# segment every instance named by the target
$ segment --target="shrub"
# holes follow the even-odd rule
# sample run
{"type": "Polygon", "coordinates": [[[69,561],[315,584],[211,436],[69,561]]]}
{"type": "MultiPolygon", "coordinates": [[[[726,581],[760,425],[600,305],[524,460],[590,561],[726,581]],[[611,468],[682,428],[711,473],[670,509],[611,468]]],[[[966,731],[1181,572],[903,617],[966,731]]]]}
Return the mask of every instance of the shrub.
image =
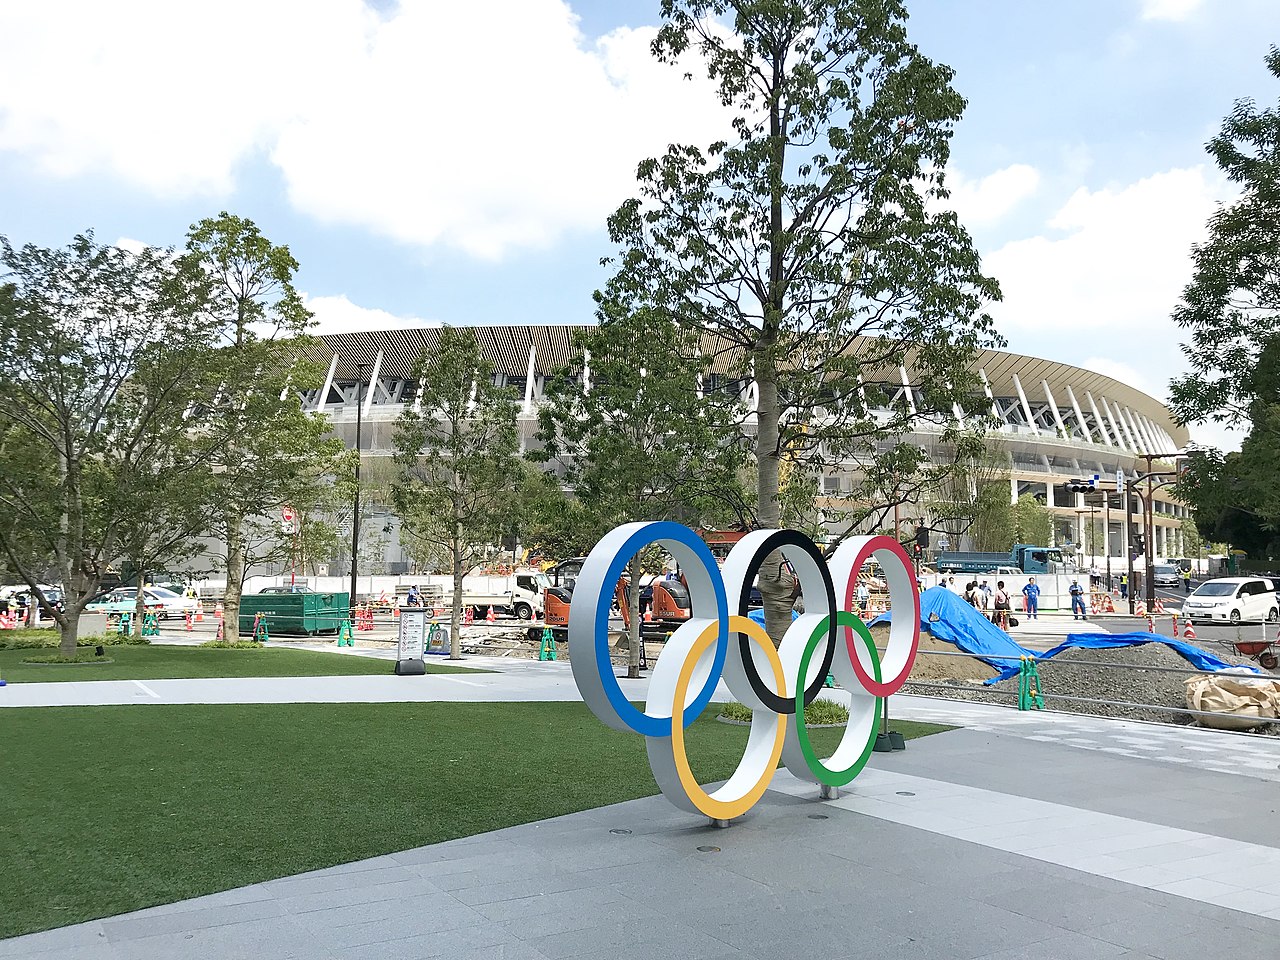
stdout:
{"type": "Polygon", "coordinates": [[[238,650],[251,649],[260,649],[263,645],[262,643],[250,640],[211,640],[200,644],[200,648],[217,649],[234,649],[238,650]]]}
{"type": "MultiPolygon", "coordinates": [[[[39,628],[35,629],[0,630],[0,649],[29,649],[52,648],[59,646],[60,632],[56,629],[39,628]]],[[[122,639],[114,635],[91,635],[78,637],[78,647],[86,647],[118,643],[122,639]]]]}
{"type": "MultiPolygon", "coordinates": [[[[805,708],[805,720],[807,726],[844,724],[848,722],[849,712],[845,706],[825,698],[819,698],[805,708]]],[[[750,722],[752,713],[750,708],[738,702],[727,702],[722,705],[720,716],[726,719],[744,722],[750,722]]]]}
{"type": "Polygon", "coordinates": [[[112,662],[110,658],[98,657],[91,653],[78,653],[70,658],[59,654],[49,654],[37,655],[23,658],[20,662],[24,664],[79,664],[108,663],[112,662]]]}

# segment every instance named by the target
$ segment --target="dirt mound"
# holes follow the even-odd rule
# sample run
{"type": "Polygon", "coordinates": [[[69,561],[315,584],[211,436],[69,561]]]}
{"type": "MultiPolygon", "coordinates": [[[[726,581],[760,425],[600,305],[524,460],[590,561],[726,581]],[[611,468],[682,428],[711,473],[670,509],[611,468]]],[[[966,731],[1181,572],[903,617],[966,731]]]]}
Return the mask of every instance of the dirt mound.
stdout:
{"type": "MultiPolygon", "coordinates": [[[[1192,724],[1196,718],[1155,708],[1163,707],[1186,708],[1185,680],[1193,674],[1193,668],[1185,659],[1163,644],[1149,643],[1140,646],[1108,649],[1069,649],[1050,659],[1036,662],[1047,708],[1068,712],[1171,723],[1192,724]],[[1120,702],[1133,705],[1093,703],[1057,699],[1054,695],[1120,702]],[[1165,668],[1171,671],[1127,669],[1136,667],[1165,668]]],[[[1007,704],[1014,702],[1014,697],[1000,694],[1018,694],[1017,677],[990,685],[987,691],[974,691],[957,688],[954,692],[918,688],[916,692],[1007,704]]],[[[1215,648],[1213,652],[1230,664],[1257,666],[1246,658],[1215,648]]],[[[1270,724],[1257,732],[1280,735],[1280,724],[1270,724]]]]}

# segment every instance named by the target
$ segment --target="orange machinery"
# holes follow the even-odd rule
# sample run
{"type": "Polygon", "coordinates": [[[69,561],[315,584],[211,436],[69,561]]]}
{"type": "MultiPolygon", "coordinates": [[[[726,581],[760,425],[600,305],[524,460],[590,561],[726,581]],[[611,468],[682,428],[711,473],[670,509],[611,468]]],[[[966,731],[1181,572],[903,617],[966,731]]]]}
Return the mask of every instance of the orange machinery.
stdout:
{"type": "MultiPolygon", "coordinates": [[[[651,597],[647,605],[643,606],[645,630],[663,634],[691,616],[691,602],[687,586],[682,580],[655,580],[651,585],[651,597]]],[[[573,591],[577,576],[581,571],[585,558],[579,557],[562,561],[545,571],[552,584],[544,594],[544,623],[553,629],[564,630],[568,625],[573,591]]],[[[630,626],[630,608],[628,600],[629,580],[625,576],[619,579],[614,595],[626,626],[630,626]]]]}

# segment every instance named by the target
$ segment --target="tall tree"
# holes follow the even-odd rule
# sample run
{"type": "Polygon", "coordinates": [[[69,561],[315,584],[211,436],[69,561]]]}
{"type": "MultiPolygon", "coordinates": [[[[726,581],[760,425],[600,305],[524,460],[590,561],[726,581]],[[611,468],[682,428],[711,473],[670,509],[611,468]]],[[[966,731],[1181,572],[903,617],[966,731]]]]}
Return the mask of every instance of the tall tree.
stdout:
{"type": "MultiPolygon", "coordinates": [[[[707,146],[678,145],[638,166],[638,197],[625,202],[608,221],[610,238],[622,251],[609,262],[616,271],[598,298],[605,318],[645,310],[704,335],[720,369],[729,368],[756,384],[752,417],[759,525],[777,527],[781,518],[779,467],[789,459],[810,479],[827,462],[874,470],[887,445],[919,417],[946,419],[970,386],[966,364],[975,348],[997,342],[982,303],[999,297],[998,284],[981,273],[978,253],[954,213],[941,209],[950,136],[966,102],[950,85],[953,71],[924,57],[906,38],[904,6],[896,0],[662,0],[663,22],[652,50],[668,64],[695,50],[733,115],[734,140],[707,146]],[[885,418],[872,412],[863,398],[879,384],[896,382],[904,365],[916,373],[915,395],[885,418]]],[[[790,621],[792,582],[777,556],[764,565],[760,581],[769,633],[779,639],[790,621]]]]}
{"type": "Polygon", "coordinates": [[[1053,531],[1053,516],[1052,511],[1031,494],[1023,494],[1013,506],[1013,530],[1015,542],[1039,546],[1049,546],[1053,531]]]}
{"type": "MultiPolygon", "coordinates": [[[[576,375],[561,374],[550,386],[540,416],[541,461],[551,460],[599,534],[629,520],[701,519],[702,504],[718,498],[734,485],[744,452],[735,412],[724,395],[699,395],[702,369],[684,358],[694,351],[679,349],[681,339],[690,340],[690,334],[668,320],[642,312],[620,315],[580,339],[576,375]]],[[[641,648],[640,585],[645,563],[638,552],[629,563],[629,676],[638,678],[641,648]]]]}
{"type": "Polygon", "coordinates": [[[138,519],[163,508],[164,491],[203,460],[209,447],[191,441],[190,406],[203,395],[200,360],[212,334],[207,320],[192,308],[194,279],[168,251],[149,248],[137,253],[97,244],[89,232],[62,249],[14,248],[0,237],[0,326],[9,352],[0,368],[0,507],[9,522],[0,525],[0,548],[59,626],[63,654],[74,654],[82,610],[97,592],[105,568],[120,559],[122,541],[138,519]],[[38,583],[41,567],[52,568],[65,594],[65,612],[52,611],[38,583]]]}
{"type": "Polygon", "coordinates": [[[286,246],[274,244],[250,221],[225,212],[194,224],[188,235],[183,263],[202,280],[199,303],[208,322],[217,330],[216,348],[208,358],[211,404],[204,412],[212,430],[225,438],[211,464],[219,504],[209,520],[222,545],[226,584],[224,607],[226,621],[236,625],[250,542],[260,541],[263,533],[277,534],[279,509],[288,503],[299,509],[321,496],[342,452],[342,443],[330,435],[328,418],[304,411],[298,392],[318,380],[317,371],[302,360],[300,347],[313,319],[292,283],[299,265],[286,246]]]}
{"type": "Polygon", "coordinates": [[[451,659],[461,657],[463,578],[508,527],[513,475],[512,462],[519,452],[514,393],[495,386],[492,366],[484,359],[473,331],[442,328],[438,344],[420,359],[416,376],[423,387],[416,404],[401,413],[394,442],[400,474],[394,488],[397,509],[411,537],[446,550],[453,581],[451,620],[451,659]]]}
{"type": "MultiPolygon", "coordinates": [[[[1185,424],[1208,420],[1237,426],[1254,425],[1249,408],[1258,394],[1253,369],[1265,344],[1280,334],[1280,99],[1274,109],[1259,109],[1252,99],[1241,99],[1225,119],[1218,134],[1207,145],[1207,150],[1241,194],[1235,202],[1220,207],[1208,220],[1208,241],[1192,248],[1194,275],[1172,317],[1192,338],[1182,346],[1192,370],[1171,383],[1171,409],[1185,424]]],[[[1264,61],[1271,74],[1280,81],[1280,47],[1273,46],[1264,61]]]]}

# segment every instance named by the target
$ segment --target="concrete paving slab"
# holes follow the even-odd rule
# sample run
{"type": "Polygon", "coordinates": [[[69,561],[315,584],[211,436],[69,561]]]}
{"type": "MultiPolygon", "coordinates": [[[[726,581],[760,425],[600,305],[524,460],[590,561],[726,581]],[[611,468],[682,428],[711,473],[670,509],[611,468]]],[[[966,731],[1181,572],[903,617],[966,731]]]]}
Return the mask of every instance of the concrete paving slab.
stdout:
{"type": "Polygon", "coordinates": [[[818,802],[815,788],[780,771],[761,804],[726,830],[714,829],[652,797],[262,884],[239,891],[0,943],[0,957],[59,958],[327,958],[490,957],[509,958],[773,958],[791,956],[929,960],[1013,960],[1019,958],[1166,960],[1274,960],[1280,936],[1280,833],[1240,803],[1209,827],[1189,812],[1198,797],[1213,803],[1237,790],[1274,790],[1274,785],[1251,777],[1115,755],[1060,742],[1034,741],[1008,733],[960,730],[911,743],[905,752],[874,756],[870,768],[836,801],[818,802]],[[1147,815],[1131,807],[1137,790],[1145,798],[1147,815]]]}

